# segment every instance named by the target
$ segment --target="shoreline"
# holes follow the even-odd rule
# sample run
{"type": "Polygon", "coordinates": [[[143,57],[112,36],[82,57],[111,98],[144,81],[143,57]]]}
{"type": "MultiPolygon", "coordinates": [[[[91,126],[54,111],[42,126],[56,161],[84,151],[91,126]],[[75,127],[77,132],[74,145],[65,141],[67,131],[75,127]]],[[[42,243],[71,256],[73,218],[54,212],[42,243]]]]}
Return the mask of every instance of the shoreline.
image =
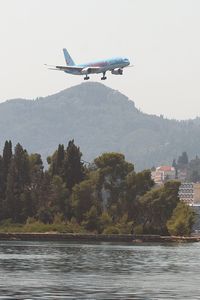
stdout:
{"type": "Polygon", "coordinates": [[[182,237],[184,236],[171,236],[149,235],[142,235],[120,234],[112,234],[108,235],[102,234],[88,234],[66,233],[49,232],[43,233],[11,233],[13,232],[8,233],[0,233],[0,241],[6,240],[8,241],[12,240],[21,241],[67,241],[90,242],[117,242],[140,243],[169,243],[173,242],[179,243],[183,243],[200,242],[200,236],[182,237]]]}

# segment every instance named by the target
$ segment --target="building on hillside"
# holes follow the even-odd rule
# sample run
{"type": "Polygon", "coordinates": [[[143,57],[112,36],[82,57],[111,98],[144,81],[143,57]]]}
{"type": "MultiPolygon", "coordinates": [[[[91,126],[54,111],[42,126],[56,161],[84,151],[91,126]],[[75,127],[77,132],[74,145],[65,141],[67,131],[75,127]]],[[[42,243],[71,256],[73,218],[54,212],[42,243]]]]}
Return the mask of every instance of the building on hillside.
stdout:
{"type": "Polygon", "coordinates": [[[155,183],[161,185],[165,182],[169,180],[174,180],[176,177],[176,172],[174,167],[168,166],[159,166],[161,167],[157,167],[156,170],[151,172],[151,176],[155,183]]]}
{"type": "Polygon", "coordinates": [[[179,199],[185,203],[191,206],[196,206],[200,205],[200,183],[182,183],[179,188],[179,199]]]}
{"type": "Polygon", "coordinates": [[[157,171],[152,171],[151,173],[151,177],[154,181],[156,184],[163,184],[164,180],[164,176],[163,172],[157,171]]]}
{"type": "Polygon", "coordinates": [[[194,188],[193,183],[182,183],[179,188],[179,199],[185,203],[189,205],[193,205],[194,203],[194,188]]]}
{"type": "Polygon", "coordinates": [[[182,182],[185,182],[187,177],[187,169],[178,169],[177,172],[177,179],[182,182]]]}
{"type": "Polygon", "coordinates": [[[189,183],[185,182],[181,184],[179,188],[179,199],[193,208],[196,214],[195,222],[192,229],[193,234],[198,234],[199,236],[200,230],[200,183],[189,183]]]}

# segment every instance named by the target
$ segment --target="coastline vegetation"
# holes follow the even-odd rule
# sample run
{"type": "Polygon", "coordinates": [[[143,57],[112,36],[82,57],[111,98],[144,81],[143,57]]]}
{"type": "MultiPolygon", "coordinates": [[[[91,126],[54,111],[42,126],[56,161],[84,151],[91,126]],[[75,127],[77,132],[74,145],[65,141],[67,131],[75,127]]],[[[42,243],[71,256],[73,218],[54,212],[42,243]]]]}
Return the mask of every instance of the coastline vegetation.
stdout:
{"type": "Polygon", "coordinates": [[[190,235],[195,218],[193,210],[179,201],[178,192],[180,181],[168,181],[162,187],[156,188],[152,179],[150,169],[135,173],[133,164],[126,161],[123,154],[114,152],[104,153],[95,159],[92,164],[87,164],[82,161],[82,154],[78,146],[71,139],[66,148],[60,144],[56,151],[47,160],[49,167],[45,171],[40,154],[30,154],[18,143],[13,151],[11,141],[6,141],[0,160],[0,232],[52,232],[75,233],[122,234],[190,235]]]}

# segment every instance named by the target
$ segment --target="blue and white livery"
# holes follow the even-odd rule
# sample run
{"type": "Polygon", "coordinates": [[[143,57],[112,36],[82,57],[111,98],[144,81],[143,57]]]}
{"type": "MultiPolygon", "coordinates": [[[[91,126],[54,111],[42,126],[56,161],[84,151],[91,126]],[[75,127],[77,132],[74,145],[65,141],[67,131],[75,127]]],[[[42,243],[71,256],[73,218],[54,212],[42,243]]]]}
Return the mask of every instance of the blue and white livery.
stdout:
{"type": "Polygon", "coordinates": [[[102,73],[103,75],[100,80],[104,80],[108,78],[105,76],[107,71],[110,71],[112,74],[117,75],[121,75],[123,74],[123,70],[124,68],[129,66],[130,62],[128,58],[124,57],[117,57],[109,59],[102,60],[89,63],[76,65],[75,63],[68,52],[64,47],[63,51],[66,63],[66,66],[50,66],[50,69],[56,70],[63,71],[66,73],[74,75],[85,75],[84,80],[88,80],[90,77],[87,75],[92,74],[102,73]]]}

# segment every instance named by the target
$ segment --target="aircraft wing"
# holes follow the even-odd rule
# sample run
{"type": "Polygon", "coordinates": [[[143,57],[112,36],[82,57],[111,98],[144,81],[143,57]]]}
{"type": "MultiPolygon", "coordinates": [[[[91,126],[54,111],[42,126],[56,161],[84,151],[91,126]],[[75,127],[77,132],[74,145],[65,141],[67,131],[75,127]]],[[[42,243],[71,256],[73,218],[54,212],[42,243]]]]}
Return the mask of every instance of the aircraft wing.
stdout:
{"type": "Polygon", "coordinates": [[[63,71],[68,70],[76,70],[80,71],[84,68],[83,67],[75,66],[58,66],[48,65],[44,64],[48,67],[50,68],[48,69],[55,70],[63,71]]]}
{"type": "Polygon", "coordinates": [[[46,65],[45,63],[45,65],[50,68],[48,69],[62,71],[68,71],[66,70],[71,71],[76,70],[82,72],[84,74],[88,74],[95,73],[99,71],[100,67],[94,67],[90,66],[86,67],[76,66],[58,66],[46,65]]]}

